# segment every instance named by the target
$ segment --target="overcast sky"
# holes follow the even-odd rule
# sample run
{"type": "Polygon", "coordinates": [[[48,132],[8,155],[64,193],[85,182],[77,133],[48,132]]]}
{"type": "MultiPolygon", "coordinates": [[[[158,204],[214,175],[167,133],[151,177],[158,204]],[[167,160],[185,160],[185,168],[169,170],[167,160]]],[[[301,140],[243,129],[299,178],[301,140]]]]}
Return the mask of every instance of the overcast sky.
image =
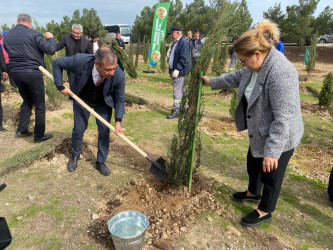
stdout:
{"type": "MultiPolygon", "coordinates": [[[[33,18],[42,26],[53,20],[59,23],[66,14],[71,18],[73,13],[76,9],[80,9],[81,13],[83,8],[89,9],[94,8],[101,19],[103,24],[128,24],[133,25],[136,15],[140,15],[142,9],[146,6],[153,6],[158,0],[56,0],[32,0],[28,1],[16,0],[1,0],[0,17],[0,26],[6,23],[9,27],[16,22],[17,15],[20,13],[27,13],[33,18]]],[[[286,5],[291,5],[298,4],[299,0],[249,0],[247,3],[254,23],[256,23],[263,18],[263,11],[266,11],[276,3],[281,2],[282,9],[285,13],[286,5]]],[[[321,0],[318,5],[315,15],[316,16],[327,6],[332,7],[332,0],[321,0]]],[[[194,2],[193,0],[182,0],[183,4],[194,2]]],[[[207,4],[209,0],[205,0],[207,4]]]]}

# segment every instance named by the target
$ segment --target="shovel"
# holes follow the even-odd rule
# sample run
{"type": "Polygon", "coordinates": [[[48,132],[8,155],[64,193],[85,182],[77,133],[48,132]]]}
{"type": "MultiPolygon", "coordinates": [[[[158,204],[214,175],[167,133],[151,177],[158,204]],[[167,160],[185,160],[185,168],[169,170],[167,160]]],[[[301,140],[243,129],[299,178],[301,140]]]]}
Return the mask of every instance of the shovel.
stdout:
{"type": "MultiPolygon", "coordinates": [[[[149,167],[149,172],[152,173],[154,177],[161,181],[165,180],[168,176],[166,170],[165,164],[165,160],[161,157],[160,157],[156,160],[155,160],[142,150],[125,136],[125,135],[119,133],[118,136],[135,150],[153,164],[149,167]]],[[[92,114],[106,126],[109,128],[114,132],[115,132],[115,128],[108,122],[97,113],[85,103],[77,96],[73,93],[71,97],[75,100],[92,114]]],[[[39,65],[39,69],[53,81],[54,81],[53,77],[46,69],[39,65]]]]}

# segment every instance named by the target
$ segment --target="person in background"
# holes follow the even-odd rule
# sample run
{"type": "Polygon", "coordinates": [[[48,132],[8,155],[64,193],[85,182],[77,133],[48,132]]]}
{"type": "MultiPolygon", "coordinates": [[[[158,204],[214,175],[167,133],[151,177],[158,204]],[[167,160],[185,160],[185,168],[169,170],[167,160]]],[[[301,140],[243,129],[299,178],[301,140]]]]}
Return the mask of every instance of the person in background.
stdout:
{"type": "Polygon", "coordinates": [[[250,228],[272,220],[272,213],[275,209],[278,199],[287,165],[304,132],[300,103],[299,83],[297,70],[286,57],[275,49],[274,44],[275,38],[279,37],[279,30],[277,25],[266,19],[258,23],[255,29],[247,31],[235,42],[234,47],[237,57],[243,68],[235,72],[229,73],[210,79],[206,76],[201,77],[206,85],[210,85],[213,90],[228,88],[238,88],[238,96],[239,102],[235,112],[236,127],[240,131],[247,129],[250,143],[247,155],[247,170],[249,178],[249,183],[246,191],[233,193],[232,198],[239,202],[249,201],[259,204],[257,208],[241,219],[241,224],[250,228]]]}
{"type": "Polygon", "coordinates": [[[8,54],[4,48],[3,44],[3,40],[5,35],[7,32],[3,32],[3,30],[0,26],[0,47],[2,50],[6,65],[7,69],[7,73],[9,78],[10,84],[12,87],[17,88],[17,87],[14,81],[12,76],[11,75],[9,67],[9,59],[8,54]]]}
{"type": "MultiPolygon", "coordinates": [[[[90,52],[90,44],[89,40],[84,37],[83,36],[83,26],[80,24],[76,24],[76,23],[72,25],[72,31],[68,34],[64,35],[64,36],[58,44],[56,50],[58,51],[64,48],[65,46],[66,52],[66,57],[72,56],[78,53],[82,53],[89,54],[90,52]]],[[[74,73],[70,71],[67,71],[68,79],[70,84],[72,83],[74,75],[74,73]]]]}
{"type": "Polygon", "coordinates": [[[28,130],[32,107],[35,106],[35,116],[34,139],[35,144],[52,138],[52,134],[45,134],[45,90],[42,72],[39,70],[39,66],[45,67],[44,58],[44,53],[52,55],[56,52],[56,43],[53,38],[53,34],[49,32],[45,32],[45,40],[42,34],[32,29],[32,22],[31,17],[27,14],[19,14],[17,20],[17,25],[8,32],[4,39],[4,46],[8,54],[10,63],[9,66],[23,101],[20,107],[20,118],[18,127],[15,135],[18,137],[32,136],[34,134],[28,130]]]}
{"type": "Polygon", "coordinates": [[[98,34],[95,32],[91,32],[90,37],[91,37],[90,44],[90,53],[93,54],[102,46],[102,41],[98,39],[98,34]]]}
{"type": "MultiPolygon", "coordinates": [[[[53,70],[54,82],[58,90],[65,96],[70,96],[74,93],[98,113],[103,118],[110,123],[113,108],[115,112],[115,132],[123,134],[121,126],[125,103],[125,74],[117,65],[117,58],[115,52],[108,47],[104,47],[95,51],[95,54],[76,54],[75,56],[58,58],[53,61],[53,70]],[[63,86],[63,69],[74,71],[75,73],[73,81],[69,89],[63,86]]],[[[72,155],[67,165],[68,171],[72,172],[76,169],[82,147],[83,136],[88,124],[90,113],[75,100],[73,101],[74,123],[74,127],[72,131],[72,155]]],[[[110,170],[105,164],[108,155],[110,139],[109,138],[110,129],[96,118],[98,129],[98,147],[96,168],[102,175],[106,176],[110,175],[110,170]]]]}
{"type": "Polygon", "coordinates": [[[237,58],[236,54],[234,50],[234,47],[230,47],[232,48],[229,48],[229,54],[230,62],[228,70],[228,74],[229,73],[234,71],[234,68],[236,64],[237,58]]]}
{"type": "Polygon", "coordinates": [[[193,34],[191,30],[188,30],[187,33],[187,37],[186,38],[189,43],[191,43],[194,38],[193,39],[193,34]]]}
{"type": "Polygon", "coordinates": [[[1,80],[3,77],[3,80],[7,80],[8,79],[7,68],[3,54],[2,50],[0,48],[0,131],[6,131],[6,130],[3,126],[3,112],[1,96],[1,92],[3,92],[5,88],[3,84],[2,86],[1,80]]]}
{"type": "Polygon", "coordinates": [[[178,117],[179,109],[182,97],[185,90],[185,77],[190,73],[191,69],[191,52],[189,44],[186,39],[182,36],[182,32],[181,27],[176,25],[171,27],[171,30],[166,34],[171,35],[173,42],[170,54],[169,61],[169,74],[173,81],[173,98],[174,102],[173,104],[171,113],[167,117],[167,119],[172,119],[178,117]]]}
{"type": "Polygon", "coordinates": [[[280,37],[278,37],[276,41],[276,43],[275,48],[282,53],[284,53],[284,45],[280,39],[280,37]]]}
{"type": "Polygon", "coordinates": [[[199,30],[195,30],[194,33],[194,40],[193,38],[190,44],[190,46],[192,53],[192,64],[195,64],[197,60],[197,59],[200,55],[200,51],[203,46],[204,42],[204,41],[203,37],[200,37],[200,33],[199,30]]]}
{"type": "MultiPolygon", "coordinates": [[[[121,36],[120,32],[117,32],[116,35],[116,39],[115,39],[120,48],[120,49],[125,50],[125,43],[121,37],[121,36]]],[[[122,61],[121,62],[120,58],[118,58],[118,64],[120,68],[124,71],[124,67],[122,61]]]]}

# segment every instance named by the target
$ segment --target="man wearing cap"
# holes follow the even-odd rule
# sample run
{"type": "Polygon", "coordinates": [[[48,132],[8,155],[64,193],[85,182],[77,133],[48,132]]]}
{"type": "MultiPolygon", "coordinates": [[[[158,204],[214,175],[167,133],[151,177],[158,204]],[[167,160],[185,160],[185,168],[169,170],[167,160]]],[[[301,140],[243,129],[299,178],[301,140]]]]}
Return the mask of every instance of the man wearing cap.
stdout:
{"type": "Polygon", "coordinates": [[[171,113],[167,117],[167,119],[172,119],[177,117],[179,112],[179,108],[185,87],[184,85],[185,81],[185,77],[191,70],[191,50],[187,39],[182,36],[182,32],[181,27],[176,25],[171,27],[170,31],[167,34],[172,36],[173,43],[169,59],[169,72],[170,76],[173,80],[173,98],[174,102],[173,104],[171,113]]]}

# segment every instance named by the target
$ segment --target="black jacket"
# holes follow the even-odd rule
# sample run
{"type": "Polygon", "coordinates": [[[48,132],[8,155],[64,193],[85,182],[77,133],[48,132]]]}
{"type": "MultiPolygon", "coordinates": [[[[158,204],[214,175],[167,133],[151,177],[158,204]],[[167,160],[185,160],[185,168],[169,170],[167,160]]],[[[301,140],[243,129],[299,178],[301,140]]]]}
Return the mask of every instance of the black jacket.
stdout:
{"type": "Polygon", "coordinates": [[[179,70],[179,76],[184,76],[188,74],[191,70],[191,50],[188,42],[185,37],[181,37],[178,42],[177,46],[175,49],[174,57],[173,62],[173,66],[171,69],[169,66],[169,74],[172,74],[175,69],[179,70]]]}
{"type": "Polygon", "coordinates": [[[9,31],[4,38],[4,46],[8,54],[10,63],[9,66],[11,72],[39,72],[38,66],[42,66],[45,67],[44,60],[44,53],[53,55],[56,50],[56,41],[52,38],[45,40],[41,33],[30,28],[22,24],[17,24],[14,28],[9,31]]]}
{"type": "MultiPolygon", "coordinates": [[[[56,49],[57,51],[62,49],[62,48],[66,47],[66,56],[71,56],[75,55],[75,44],[74,39],[71,33],[65,35],[64,36],[60,42],[56,45],[56,49]]],[[[81,48],[80,53],[90,54],[90,44],[89,40],[82,36],[81,39],[81,48]]]]}

